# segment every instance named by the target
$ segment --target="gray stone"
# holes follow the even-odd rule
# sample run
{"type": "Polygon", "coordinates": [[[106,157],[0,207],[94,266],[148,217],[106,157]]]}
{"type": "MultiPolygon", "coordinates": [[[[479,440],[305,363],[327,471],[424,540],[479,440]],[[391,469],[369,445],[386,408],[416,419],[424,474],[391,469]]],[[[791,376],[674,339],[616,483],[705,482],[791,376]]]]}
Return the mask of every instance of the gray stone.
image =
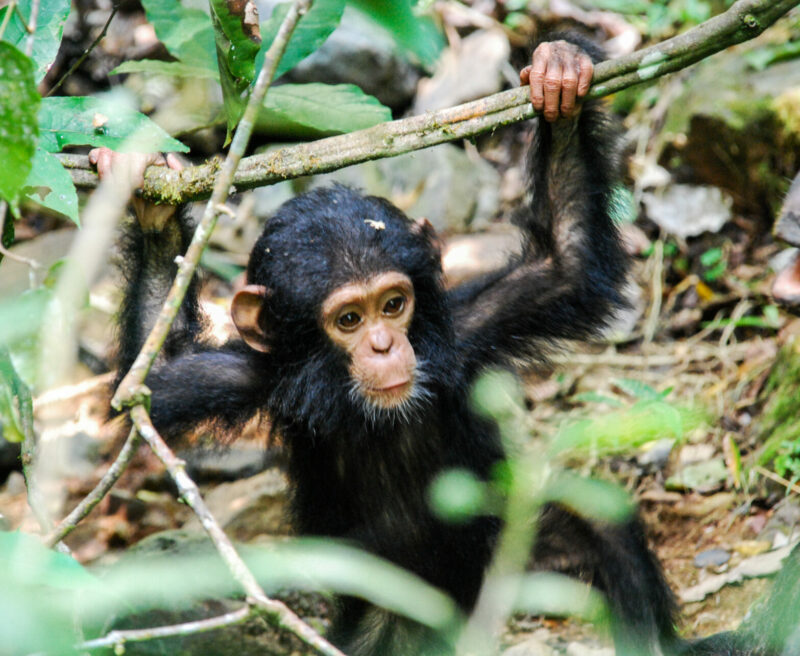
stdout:
{"type": "Polygon", "coordinates": [[[731,554],[726,550],[719,548],[714,548],[698,553],[694,558],[693,563],[696,568],[719,567],[725,564],[730,560],[731,554]]]}
{"type": "Polygon", "coordinates": [[[503,73],[510,55],[510,45],[504,32],[498,29],[479,29],[461,40],[456,46],[446,49],[439,58],[434,76],[420,82],[413,108],[413,113],[417,114],[453,106],[498,92],[503,88],[505,80],[503,73]]]}
{"type": "Polygon", "coordinates": [[[661,192],[646,192],[642,194],[642,199],[647,211],[647,216],[666,232],[684,239],[707,232],[716,233],[731,219],[733,202],[729,194],[716,187],[676,184],[669,186],[661,192]]]}

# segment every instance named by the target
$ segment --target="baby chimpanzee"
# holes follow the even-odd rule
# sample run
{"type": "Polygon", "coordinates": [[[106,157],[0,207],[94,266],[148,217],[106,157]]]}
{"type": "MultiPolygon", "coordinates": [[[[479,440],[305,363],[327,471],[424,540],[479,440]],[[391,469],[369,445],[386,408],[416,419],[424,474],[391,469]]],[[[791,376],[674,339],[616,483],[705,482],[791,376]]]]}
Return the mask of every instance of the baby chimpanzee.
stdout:
{"type": "MultiPolygon", "coordinates": [[[[232,316],[242,338],[217,348],[201,342],[196,290],[192,287],[164,351],[167,358],[149,375],[154,425],[168,435],[209,419],[232,429],[263,410],[283,436],[293,488],[292,515],[299,534],[344,539],[411,571],[450,594],[466,613],[474,606],[501,524],[495,516],[480,516],[459,525],[437,518],[428,505],[428,486],[442,472],[459,467],[486,481],[504,455],[495,424],[475,414],[469,403],[470,386],[483,370],[541,354],[556,339],[589,337],[603,327],[621,303],[627,264],[611,214],[613,189],[618,182],[618,131],[597,102],[576,103],[588,90],[597,54],[590,46],[561,39],[540,44],[520,78],[530,84],[532,102],[545,116],[530,149],[530,195],[515,221],[525,235],[524,250],[503,268],[445,292],[437,241],[427,221],[413,222],[387,201],[340,186],[308,192],[284,204],[267,224],[250,254],[246,287],[233,298],[232,316]]],[[[659,654],[679,648],[673,629],[674,603],[637,520],[611,525],[584,519],[555,504],[543,511],[532,556],[538,567],[553,566],[590,582],[604,592],[614,613],[613,631],[619,654],[659,654]]],[[[130,365],[154,319],[189,235],[182,211],[171,221],[169,210],[144,207],[128,232],[126,271],[129,283],[121,314],[120,369],[124,372],[130,365]]],[[[423,628],[354,598],[344,598],[333,628],[332,640],[350,654],[380,656],[445,650],[423,628]]],[[[104,175],[115,156],[100,149],[91,155],[104,175]]]]}

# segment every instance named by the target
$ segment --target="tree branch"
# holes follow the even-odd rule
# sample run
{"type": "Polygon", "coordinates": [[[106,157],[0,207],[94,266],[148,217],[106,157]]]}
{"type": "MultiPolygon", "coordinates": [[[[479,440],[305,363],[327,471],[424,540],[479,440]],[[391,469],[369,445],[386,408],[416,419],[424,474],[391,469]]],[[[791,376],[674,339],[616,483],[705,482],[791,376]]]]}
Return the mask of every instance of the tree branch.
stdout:
{"type": "MultiPolygon", "coordinates": [[[[395,156],[439,144],[472,137],[508,124],[531,118],[535,115],[529,100],[527,87],[519,87],[455,107],[382,124],[356,132],[283,148],[269,154],[244,157],[233,181],[237,190],[266,186],[282,180],[331,171],[361,162],[395,156]]],[[[589,97],[598,98],[682,69],[732,45],[754,38],[792,8],[800,4],[800,0],[739,0],[727,11],[676,37],[620,58],[597,64],[589,97]]],[[[145,174],[143,196],[153,201],[177,204],[209,197],[219,164],[213,161],[179,172],[151,166],[145,174]]],[[[95,181],[87,160],[74,155],[62,160],[71,170],[76,186],[91,186],[95,181]]]]}

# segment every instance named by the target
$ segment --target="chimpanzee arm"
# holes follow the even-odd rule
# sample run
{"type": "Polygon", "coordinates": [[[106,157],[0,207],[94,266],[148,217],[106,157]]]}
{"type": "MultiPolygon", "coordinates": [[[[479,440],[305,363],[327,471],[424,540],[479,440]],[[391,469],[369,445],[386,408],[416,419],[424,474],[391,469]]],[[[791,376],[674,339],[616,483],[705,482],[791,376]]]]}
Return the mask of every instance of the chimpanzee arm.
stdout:
{"type": "MultiPolygon", "coordinates": [[[[237,340],[219,348],[209,345],[200,338],[205,321],[198,304],[198,280],[194,277],[154,368],[145,381],[151,390],[151,415],[157,428],[168,436],[210,419],[228,426],[244,422],[258,410],[258,391],[264,389],[264,374],[259,377],[255,360],[264,360],[265,354],[257,354],[237,340]]],[[[120,269],[126,282],[118,320],[117,346],[118,382],[130,368],[162,308],[177,271],[176,258],[185,253],[193,233],[193,223],[188,209],[154,205],[135,198],[133,205],[135,215],[124,223],[120,252],[120,269]]],[[[128,170],[136,179],[148,164],[163,163],[161,157],[124,155],[105,149],[95,149],[90,155],[101,177],[112,175],[112,165],[117,170],[128,170]]]]}
{"type": "Polygon", "coordinates": [[[625,304],[619,288],[624,284],[627,262],[613,219],[615,185],[619,182],[618,132],[597,102],[586,102],[576,118],[562,118],[552,124],[540,120],[529,154],[529,196],[515,220],[525,237],[522,255],[503,269],[455,288],[450,294],[460,350],[471,372],[516,357],[541,356],[550,342],[562,338],[585,338],[595,333],[607,323],[616,308],[625,304]]]}

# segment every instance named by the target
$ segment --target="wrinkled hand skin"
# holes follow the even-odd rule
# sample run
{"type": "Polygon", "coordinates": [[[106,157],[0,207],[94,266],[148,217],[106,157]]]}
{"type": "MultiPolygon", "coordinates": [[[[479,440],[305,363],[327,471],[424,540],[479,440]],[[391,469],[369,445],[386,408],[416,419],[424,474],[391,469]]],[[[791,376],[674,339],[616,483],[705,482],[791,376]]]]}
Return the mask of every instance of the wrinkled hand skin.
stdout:
{"type": "Polygon", "coordinates": [[[570,118],[576,116],[579,110],[578,100],[587,94],[591,84],[594,68],[591,58],[576,45],[561,40],[541,43],[533,53],[531,65],[527,66],[520,71],[521,84],[530,84],[530,98],[535,110],[541,112],[547,122],[553,122],[560,118],[570,118]]]}
{"type": "MultiPolygon", "coordinates": [[[[96,166],[98,174],[101,180],[106,179],[113,174],[128,175],[133,189],[140,189],[144,183],[144,171],[150,165],[165,166],[177,171],[183,170],[183,165],[174,153],[170,153],[165,157],[159,153],[120,153],[104,147],[94,149],[89,152],[89,161],[96,166]]],[[[165,225],[175,214],[177,207],[172,205],[159,205],[148,201],[134,195],[131,200],[132,207],[143,230],[150,232],[161,232],[165,225]]]]}

